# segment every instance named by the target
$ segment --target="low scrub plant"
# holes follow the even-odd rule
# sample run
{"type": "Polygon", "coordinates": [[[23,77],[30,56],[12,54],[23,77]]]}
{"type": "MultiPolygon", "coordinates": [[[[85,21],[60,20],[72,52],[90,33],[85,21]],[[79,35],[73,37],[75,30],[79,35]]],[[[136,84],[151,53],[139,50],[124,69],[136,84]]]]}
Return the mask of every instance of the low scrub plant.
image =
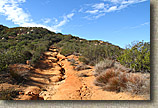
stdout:
{"type": "Polygon", "coordinates": [[[85,64],[82,63],[82,64],[77,65],[75,68],[75,70],[79,71],[88,69],[92,69],[90,67],[85,64]]]}
{"type": "Polygon", "coordinates": [[[10,87],[12,88],[5,89],[1,88],[0,91],[0,100],[12,100],[18,96],[19,94],[19,90],[14,89],[16,88],[10,87]]]}
{"type": "Polygon", "coordinates": [[[117,69],[111,68],[101,73],[97,76],[95,81],[94,84],[98,86],[101,86],[103,90],[111,91],[122,92],[129,92],[135,94],[143,95],[148,94],[150,94],[150,79],[149,75],[147,75],[140,73],[129,73],[123,72],[117,69]]]}
{"type": "Polygon", "coordinates": [[[102,61],[95,65],[95,73],[93,74],[98,75],[105,71],[105,70],[114,66],[114,61],[112,60],[104,59],[106,60],[102,61]]]}

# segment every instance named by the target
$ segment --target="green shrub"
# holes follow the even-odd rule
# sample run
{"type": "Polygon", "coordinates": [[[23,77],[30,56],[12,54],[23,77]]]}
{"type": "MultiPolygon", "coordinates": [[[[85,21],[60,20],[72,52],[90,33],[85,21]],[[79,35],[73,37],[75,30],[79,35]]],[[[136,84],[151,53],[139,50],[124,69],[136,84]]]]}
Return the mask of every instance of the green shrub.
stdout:
{"type": "Polygon", "coordinates": [[[136,71],[150,72],[150,44],[149,42],[145,42],[141,41],[143,42],[138,42],[134,43],[124,50],[123,54],[121,55],[117,58],[120,62],[122,64],[130,68],[132,68],[136,71]]]}

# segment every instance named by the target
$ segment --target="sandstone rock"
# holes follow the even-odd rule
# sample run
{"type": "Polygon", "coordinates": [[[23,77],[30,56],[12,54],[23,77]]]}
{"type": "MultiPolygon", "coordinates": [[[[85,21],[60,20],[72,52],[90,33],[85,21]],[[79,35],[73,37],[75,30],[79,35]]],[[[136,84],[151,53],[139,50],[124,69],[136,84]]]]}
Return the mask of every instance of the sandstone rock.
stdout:
{"type": "Polygon", "coordinates": [[[24,94],[27,95],[36,95],[40,94],[41,90],[39,87],[35,86],[30,86],[26,88],[24,94]]]}
{"type": "Polygon", "coordinates": [[[62,78],[62,76],[54,76],[49,79],[53,82],[57,82],[61,80],[62,78]]]}
{"type": "Polygon", "coordinates": [[[46,63],[52,63],[52,61],[50,60],[45,60],[46,63]]]}
{"type": "Polygon", "coordinates": [[[82,91],[86,91],[87,89],[86,85],[85,87],[84,85],[82,88],[82,91]]]}
{"type": "Polygon", "coordinates": [[[29,78],[32,79],[34,81],[41,82],[39,83],[44,83],[48,84],[49,82],[49,80],[44,78],[32,77],[29,78]]]}
{"type": "Polygon", "coordinates": [[[50,48],[55,49],[56,49],[56,47],[52,45],[51,44],[50,48]]]}
{"type": "Polygon", "coordinates": [[[52,52],[51,56],[53,57],[57,56],[58,53],[56,52],[52,52]]]}
{"type": "Polygon", "coordinates": [[[51,74],[57,75],[61,75],[61,72],[59,70],[55,70],[51,72],[53,73],[51,74]]]}
{"type": "Polygon", "coordinates": [[[58,52],[58,49],[55,49],[49,48],[49,51],[56,52],[58,52]]]}
{"type": "Polygon", "coordinates": [[[26,64],[29,65],[31,65],[31,60],[26,60],[26,64]]]}
{"type": "Polygon", "coordinates": [[[59,60],[60,61],[64,60],[65,59],[67,58],[63,55],[59,54],[58,53],[57,57],[59,60]]]}
{"type": "Polygon", "coordinates": [[[54,69],[55,70],[60,71],[61,69],[62,68],[58,65],[56,65],[54,69]]]}
{"type": "Polygon", "coordinates": [[[60,60],[59,62],[56,63],[62,67],[64,66],[64,62],[63,64],[60,60]]]}
{"type": "Polygon", "coordinates": [[[41,94],[41,89],[39,87],[35,86],[31,86],[27,87],[24,91],[24,95],[19,96],[20,99],[18,100],[44,100],[44,98],[39,96],[40,92],[41,94]]]}
{"type": "Polygon", "coordinates": [[[49,56],[53,53],[49,51],[46,52],[44,52],[44,55],[49,56]]]}
{"type": "Polygon", "coordinates": [[[57,62],[57,58],[52,57],[48,57],[48,60],[51,60],[53,62],[57,62]]]}
{"type": "Polygon", "coordinates": [[[36,96],[38,95],[32,96],[27,95],[23,95],[20,97],[21,98],[17,100],[44,100],[44,98],[42,97],[36,96]]]}

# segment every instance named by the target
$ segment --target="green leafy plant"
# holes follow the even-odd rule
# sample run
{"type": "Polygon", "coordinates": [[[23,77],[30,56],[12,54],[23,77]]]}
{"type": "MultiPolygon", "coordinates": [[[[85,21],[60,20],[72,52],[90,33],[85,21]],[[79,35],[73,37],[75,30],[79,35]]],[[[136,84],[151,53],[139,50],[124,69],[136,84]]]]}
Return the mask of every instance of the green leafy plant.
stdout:
{"type": "Polygon", "coordinates": [[[150,72],[150,44],[149,42],[145,42],[141,41],[143,42],[138,42],[134,43],[125,49],[122,55],[121,55],[117,58],[120,62],[122,64],[126,66],[134,69],[135,71],[150,72]]]}

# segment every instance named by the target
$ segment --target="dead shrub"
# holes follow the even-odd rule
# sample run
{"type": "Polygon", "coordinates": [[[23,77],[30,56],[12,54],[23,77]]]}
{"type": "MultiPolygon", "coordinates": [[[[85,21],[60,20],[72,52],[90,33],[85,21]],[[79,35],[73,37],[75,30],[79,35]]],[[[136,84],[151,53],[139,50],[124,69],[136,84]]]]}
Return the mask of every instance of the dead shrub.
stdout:
{"type": "Polygon", "coordinates": [[[101,86],[103,90],[111,91],[122,92],[129,92],[133,94],[143,95],[150,94],[150,79],[149,75],[147,75],[140,73],[129,73],[123,72],[117,69],[113,68],[109,69],[107,69],[107,70],[99,74],[96,78],[94,82],[95,85],[100,86],[101,86]]]}
{"type": "Polygon", "coordinates": [[[127,68],[119,63],[120,62],[117,62],[113,60],[105,59],[106,60],[102,61],[95,65],[95,68],[94,75],[97,76],[103,72],[110,68],[113,68],[119,71],[124,72],[132,72],[132,69],[127,68]]]}
{"type": "Polygon", "coordinates": [[[138,73],[136,74],[132,74],[128,75],[130,76],[129,80],[126,84],[126,90],[124,90],[135,94],[143,95],[146,94],[150,94],[150,80],[147,75],[140,73],[142,74],[138,73]]]}
{"type": "Polygon", "coordinates": [[[119,71],[114,69],[113,67],[112,69],[108,69],[104,72],[103,72],[99,75],[97,76],[95,81],[94,84],[97,85],[102,86],[104,90],[113,91],[120,91],[124,86],[125,88],[125,84],[122,82],[126,80],[124,74],[119,71]]]}
{"type": "Polygon", "coordinates": [[[71,65],[76,66],[77,63],[75,59],[71,58],[73,59],[67,59],[70,63],[71,61],[71,65]]]}
{"type": "Polygon", "coordinates": [[[75,69],[75,70],[79,71],[88,69],[92,69],[90,67],[84,64],[80,64],[76,66],[75,69]]]}
{"type": "Polygon", "coordinates": [[[115,67],[113,68],[120,70],[122,72],[133,72],[133,70],[122,65],[118,62],[115,61],[113,66],[115,67]]]}
{"type": "Polygon", "coordinates": [[[94,72],[96,73],[94,73],[96,76],[103,72],[107,69],[113,67],[114,63],[114,61],[112,60],[104,59],[106,60],[102,61],[95,65],[95,71],[94,72]]]}

